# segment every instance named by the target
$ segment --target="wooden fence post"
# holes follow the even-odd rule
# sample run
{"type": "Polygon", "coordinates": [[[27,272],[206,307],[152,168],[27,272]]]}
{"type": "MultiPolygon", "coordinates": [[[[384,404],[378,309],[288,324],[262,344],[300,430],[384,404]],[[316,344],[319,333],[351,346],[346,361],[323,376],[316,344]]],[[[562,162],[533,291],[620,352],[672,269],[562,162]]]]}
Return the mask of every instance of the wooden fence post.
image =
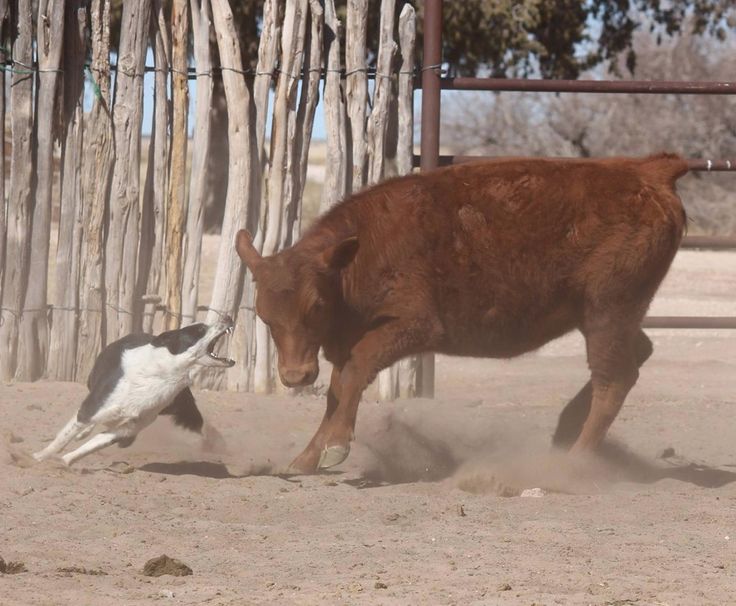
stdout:
{"type": "MultiPolygon", "coordinates": [[[[404,4],[399,19],[399,40],[401,60],[398,78],[398,124],[396,161],[398,175],[406,175],[411,173],[413,167],[414,133],[413,104],[415,57],[416,25],[416,14],[414,8],[409,4],[404,4]]],[[[417,370],[420,359],[414,355],[398,362],[397,380],[398,384],[398,396],[404,398],[415,397],[417,393],[417,370]]]]}
{"type": "MultiPolygon", "coordinates": [[[[262,173],[254,177],[252,184],[247,226],[254,238],[254,245],[261,251],[263,244],[267,205],[262,198],[269,178],[269,155],[265,146],[266,119],[269,107],[269,96],[280,45],[282,12],[280,8],[284,3],[271,0],[264,1],[262,32],[258,52],[258,59],[253,87],[254,97],[256,155],[262,173]]],[[[229,375],[228,388],[253,390],[256,343],[261,339],[260,334],[264,331],[268,340],[268,330],[256,316],[254,309],[255,297],[255,286],[251,272],[244,272],[243,292],[238,314],[238,320],[231,339],[231,349],[244,359],[229,375]]]]}
{"type": "Polygon", "coordinates": [[[107,343],[111,342],[131,332],[134,325],[133,315],[138,306],[135,293],[139,238],[139,219],[140,161],[142,106],[142,83],[151,11],[150,0],[123,3],[123,8],[113,110],[115,160],[111,188],[105,274],[107,301],[107,343]]]}
{"type": "Polygon", "coordinates": [[[38,7],[37,29],[38,81],[36,130],[37,146],[36,188],[32,224],[29,281],[19,328],[18,361],[15,378],[24,381],[32,381],[41,377],[45,371],[49,340],[47,284],[53,173],[54,111],[64,29],[64,3],[60,0],[40,0],[38,7]]]}
{"type": "Polygon", "coordinates": [[[324,89],[324,115],[326,135],[326,155],[325,178],[320,207],[320,212],[324,212],[344,197],[346,190],[346,173],[347,155],[345,102],[342,93],[341,72],[340,35],[341,24],[337,16],[333,0],[325,0],[325,42],[327,61],[324,89]]]}
{"type": "MultiPolygon", "coordinates": [[[[305,31],[306,27],[307,0],[287,0],[285,9],[281,40],[281,55],[280,68],[274,103],[271,139],[271,149],[269,179],[262,203],[267,205],[262,248],[262,255],[272,255],[279,249],[284,213],[285,181],[287,177],[288,149],[291,143],[289,139],[289,122],[295,119],[295,110],[299,76],[302,68],[305,31]]],[[[256,327],[255,365],[253,370],[254,382],[253,386],[256,393],[267,393],[271,391],[271,356],[270,337],[262,322],[258,321],[256,327]]]]}
{"type": "Polygon", "coordinates": [[[280,2],[273,0],[265,0],[263,10],[263,20],[261,37],[259,44],[257,68],[253,86],[256,121],[255,131],[256,143],[259,156],[259,163],[263,169],[267,166],[268,154],[264,145],[269,93],[271,87],[280,41],[281,23],[279,11],[280,2]]]}
{"type": "MultiPolygon", "coordinates": [[[[382,180],[385,157],[385,139],[388,120],[388,113],[390,104],[392,68],[397,46],[393,39],[395,0],[382,0],[381,6],[379,46],[377,59],[376,74],[374,82],[373,106],[367,124],[367,133],[369,156],[368,171],[368,184],[374,184],[382,180]]],[[[386,400],[392,400],[398,395],[397,374],[396,365],[380,371],[378,378],[378,385],[380,398],[386,400]]]]}
{"type": "Polygon", "coordinates": [[[10,97],[12,138],[11,171],[7,218],[6,264],[2,287],[3,295],[0,323],[0,380],[7,381],[13,377],[16,369],[18,340],[18,326],[28,281],[28,271],[30,255],[30,225],[32,204],[33,90],[34,75],[32,70],[33,60],[33,13],[31,0],[17,0],[17,34],[13,44],[13,57],[17,68],[13,71],[10,97]],[[26,70],[19,66],[27,66],[26,70]]]}
{"type": "Polygon", "coordinates": [[[66,21],[63,60],[65,73],[63,103],[63,117],[64,131],[62,152],[60,217],[59,222],[52,321],[48,363],[48,377],[60,380],[73,380],[75,376],[78,332],[78,319],[81,247],[83,226],[82,181],[83,134],[84,66],[86,51],[84,42],[87,30],[85,1],[75,0],[66,4],[66,21]]]}
{"type": "Polygon", "coordinates": [[[346,92],[349,132],[351,139],[351,149],[352,177],[349,184],[351,192],[356,192],[363,188],[366,182],[365,166],[366,148],[365,128],[366,124],[366,108],[368,92],[366,66],[366,45],[368,0],[348,0],[346,40],[346,92]]]}
{"type": "MultiPolygon", "coordinates": [[[[5,252],[7,231],[7,202],[5,194],[5,179],[6,167],[5,148],[0,158],[0,323],[4,322],[2,309],[3,301],[2,287],[6,260],[5,252]]],[[[3,148],[5,147],[5,120],[6,116],[5,93],[6,87],[5,70],[0,70],[0,132],[3,148]]],[[[8,0],[0,0],[0,62],[5,63],[8,57],[5,51],[7,42],[2,35],[5,31],[5,22],[8,12],[8,0]]]]}
{"type": "Polygon", "coordinates": [[[204,223],[204,207],[207,190],[206,169],[208,156],[210,152],[211,108],[213,85],[210,45],[211,20],[209,0],[190,0],[194,45],[194,57],[196,69],[196,110],[192,148],[192,159],[186,229],[183,238],[182,252],[184,265],[182,283],[182,323],[191,323],[197,320],[197,311],[201,253],[204,223]]]}
{"type": "Polygon", "coordinates": [[[154,84],[154,105],[153,128],[149,145],[142,211],[138,277],[138,292],[145,293],[144,297],[147,302],[143,307],[143,314],[141,320],[141,329],[148,334],[154,332],[156,304],[150,303],[157,298],[159,304],[164,272],[164,255],[167,213],[166,204],[168,193],[170,145],[169,137],[170,113],[168,94],[168,85],[171,62],[171,45],[168,21],[165,16],[165,0],[153,0],[152,37],[155,71],[154,84]]]}
{"type": "Polygon", "coordinates": [[[282,248],[292,245],[298,238],[301,230],[302,200],[307,170],[309,146],[310,146],[316,107],[319,99],[319,85],[322,75],[322,59],[324,12],[318,0],[309,0],[309,27],[306,34],[301,93],[293,127],[294,132],[293,143],[287,164],[287,182],[290,186],[290,195],[287,195],[288,207],[285,214],[284,230],[282,234],[282,248]]]}
{"type": "Polygon", "coordinates": [[[110,0],[92,0],[90,9],[91,19],[91,63],[89,72],[95,97],[92,108],[85,123],[85,140],[83,162],[82,196],[84,224],[82,239],[79,299],[79,333],[76,374],[78,381],[87,377],[103,344],[104,292],[104,219],[113,161],[112,152],[113,131],[110,112],[109,27],[110,0]]]}
{"type": "Polygon", "coordinates": [[[391,93],[392,68],[397,46],[393,38],[395,6],[395,0],[382,0],[381,6],[379,46],[374,84],[372,110],[368,119],[366,131],[367,136],[369,157],[368,170],[368,183],[373,184],[380,182],[383,177],[385,154],[385,141],[391,93]]]}
{"type": "MultiPolygon", "coordinates": [[[[259,171],[254,135],[250,120],[253,99],[244,79],[242,61],[238,38],[228,0],[212,0],[211,5],[221,64],[228,114],[229,173],[228,185],[215,280],[207,321],[212,322],[222,313],[229,313],[235,318],[242,293],[243,266],[234,249],[235,235],[240,228],[252,221],[253,212],[248,199],[252,186],[252,179],[259,171]]],[[[248,359],[237,359],[238,363],[231,373],[248,374],[248,359]]],[[[208,374],[204,383],[210,387],[222,384],[222,377],[208,374]]]]}
{"type": "Polygon", "coordinates": [[[165,303],[167,310],[165,326],[167,330],[178,328],[181,324],[182,266],[182,241],[186,211],[185,184],[188,135],[187,130],[188,102],[188,13],[187,0],[173,0],[172,15],[172,101],[173,113],[171,147],[171,157],[166,229],[166,296],[165,303]]]}

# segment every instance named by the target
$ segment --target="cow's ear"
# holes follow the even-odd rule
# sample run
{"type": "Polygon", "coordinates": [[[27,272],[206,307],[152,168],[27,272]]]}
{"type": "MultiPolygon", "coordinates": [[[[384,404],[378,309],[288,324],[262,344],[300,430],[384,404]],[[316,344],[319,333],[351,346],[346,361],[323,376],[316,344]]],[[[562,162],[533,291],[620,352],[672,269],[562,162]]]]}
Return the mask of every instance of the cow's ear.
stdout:
{"type": "Polygon", "coordinates": [[[359,248],[359,244],[357,236],[352,236],[335,245],[330,247],[323,252],[322,257],[324,264],[331,269],[338,270],[345,268],[354,258],[359,248]]]}
{"type": "Polygon", "coordinates": [[[239,230],[236,236],[236,240],[235,247],[238,254],[241,259],[252,273],[255,274],[258,267],[262,261],[262,257],[252,243],[252,238],[250,234],[247,230],[239,230]]]}

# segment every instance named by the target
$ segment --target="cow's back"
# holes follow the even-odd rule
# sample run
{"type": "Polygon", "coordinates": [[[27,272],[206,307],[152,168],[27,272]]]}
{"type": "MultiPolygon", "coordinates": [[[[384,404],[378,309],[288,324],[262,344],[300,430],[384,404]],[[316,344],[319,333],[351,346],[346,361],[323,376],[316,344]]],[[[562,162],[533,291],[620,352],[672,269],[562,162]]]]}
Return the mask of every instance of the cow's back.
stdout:
{"type": "Polygon", "coordinates": [[[648,302],[671,262],[684,227],[684,213],[672,186],[676,178],[687,170],[683,161],[673,156],[644,159],[576,160],[513,159],[465,164],[389,181],[350,198],[326,222],[351,224],[360,242],[359,252],[344,281],[346,300],[363,315],[392,316],[420,305],[442,322],[444,339],[436,348],[451,353],[479,355],[517,355],[577,326],[586,300],[609,297],[615,287],[639,289],[648,302]]]}

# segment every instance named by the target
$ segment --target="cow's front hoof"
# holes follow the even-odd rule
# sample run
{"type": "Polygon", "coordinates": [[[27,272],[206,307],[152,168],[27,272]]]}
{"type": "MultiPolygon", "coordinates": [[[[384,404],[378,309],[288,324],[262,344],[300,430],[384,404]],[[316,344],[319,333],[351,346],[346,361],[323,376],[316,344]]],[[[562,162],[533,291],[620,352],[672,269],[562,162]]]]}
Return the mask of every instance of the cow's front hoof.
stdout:
{"type": "Polygon", "coordinates": [[[310,475],[316,473],[318,470],[319,457],[317,452],[312,452],[311,450],[307,449],[296,458],[291,463],[287,469],[287,474],[292,475],[310,475]]]}
{"type": "Polygon", "coordinates": [[[349,446],[337,445],[324,448],[320,456],[318,467],[321,469],[329,468],[337,465],[343,462],[348,457],[350,450],[349,446]]]}

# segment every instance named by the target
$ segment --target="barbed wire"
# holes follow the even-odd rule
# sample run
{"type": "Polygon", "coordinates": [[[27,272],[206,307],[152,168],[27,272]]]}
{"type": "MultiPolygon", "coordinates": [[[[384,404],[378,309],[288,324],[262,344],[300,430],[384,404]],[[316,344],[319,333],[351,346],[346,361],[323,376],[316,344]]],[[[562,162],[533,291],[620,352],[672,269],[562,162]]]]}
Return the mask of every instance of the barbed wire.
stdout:
{"type": "MultiPolygon", "coordinates": [[[[228,66],[215,66],[205,71],[198,71],[193,67],[183,70],[171,67],[163,68],[149,65],[145,65],[142,71],[126,68],[117,64],[112,64],[104,67],[95,66],[94,71],[99,74],[108,75],[114,73],[124,75],[131,78],[140,78],[149,73],[162,73],[184,75],[191,81],[201,77],[213,77],[216,73],[226,71],[237,73],[248,77],[267,76],[274,78],[280,74],[284,74],[295,79],[303,78],[306,74],[313,73],[325,74],[330,73],[339,73],[344,78],[360,72],[366,73],[370,77],[388,78],[398,74],[418,76],[422,71],[441,68],[440,64],[409,70],[401,70],[389,73],[380,72],[374,67],[370,66],[350,69],[312,68],[298,72],[288,72],[277,67],[270,71],[261,71],[251,68],[242,69],[228,66]]],[[[63,69],[40,68],[37,64],[29,65],[11,58],[0,63],[0,70],[23,75],[38,73],[64,73],[63,69]]],[[[91,63],[85,62],[81,68],[95,84],[91,63]]],[[[1,52],[8,52],[0,47],[1,52]]]]}
{"type": "MultiPolygon", "coordinates": [[[[176,312],[164,305],[151,302],[143,302],[142,310],[137,312],[125,309],[111,303],[107,303],[101,308],[56,305],[50,304],[44,307],[18,309],[0,305],[0,326],[4,325],[5,320],[4,316],[5,312],[15,317],[17,322],[25,314],[35,314],[44,313],[50,317],[55,311],[66,312],[72,312],[76,314],[87,313],[97,313],[102,314],[105,307],[117,313],[132,316],[139,313],[143,316],[151,316],[161,312],[165,317],[174,317],[181,320],[190,318],[195,320],[196,316],[189,313],[176,312]],[[147,310],[152,304],[154,310],[147,310]]],[[[230,311],[221,310],[205,305],[198,305],[195,312],[211,311],[222,317],[230,314],[230,311]]],[[[241,305],[236,310],[255,312],[254,306],[241,305]]]]}

